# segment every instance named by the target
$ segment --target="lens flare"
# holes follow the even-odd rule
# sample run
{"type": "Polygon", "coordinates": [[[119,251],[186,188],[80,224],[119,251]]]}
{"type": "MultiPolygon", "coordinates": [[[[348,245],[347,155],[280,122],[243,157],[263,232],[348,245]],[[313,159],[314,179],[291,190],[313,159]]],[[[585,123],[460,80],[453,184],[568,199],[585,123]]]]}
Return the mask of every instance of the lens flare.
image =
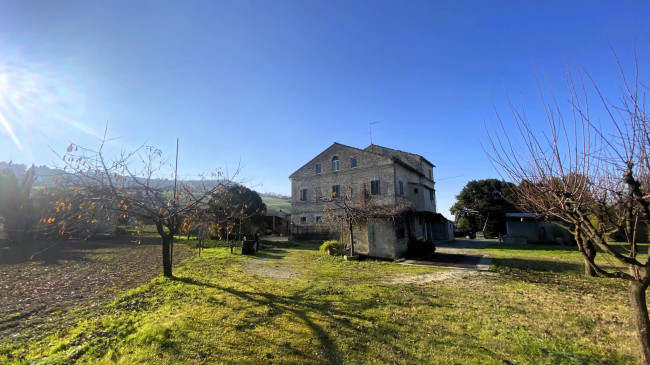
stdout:
{"type": "MultiPolygon", "coordinates": [[[[52,139],[65,138],[70,132],[79,130],[85,133],[93,134],[86,126],[78,122],[83,116],[85,101],[82,84],[70,64],[42,61],[49,59],[43,55],[30,55],[14,47],[11,51],[0,53],[0,134],[7,136],[14,148],[33,156],[44,150],[52,139]]],[[[3,155],[10,146],[3,146],[3,155]]],[[[6,50],[10,47],[0,47],[6,50]]]]}

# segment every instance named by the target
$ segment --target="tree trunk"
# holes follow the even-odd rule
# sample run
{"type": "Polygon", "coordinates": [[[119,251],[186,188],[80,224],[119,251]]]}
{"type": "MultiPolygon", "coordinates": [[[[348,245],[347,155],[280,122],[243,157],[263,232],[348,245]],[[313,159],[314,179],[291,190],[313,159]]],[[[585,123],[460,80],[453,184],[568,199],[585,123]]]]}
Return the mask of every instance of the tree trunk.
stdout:
{"type": "Polygon", "coordinates": [[[173,277],[172,273],[171,252],[171,243],[172,235],[163,235],[162,255],[163,261],[163,275],[166,277],[173,277]]]}
{"type": "Polygon", "coordinates": [[[636,325],[639,348],[641,355],[642,364],[649,365],[650,363],[650,321],[646,301],[646,290],[650,283],[643,283],[636,281],[630,282],[628,290],[631,307],[633,311],[633,320],[636,325]]]}
{"type": "MultiPolygon", "coordinates": [[[[169,262],[170,268],[170,274],[173,266],[173,260],[174,242],[174,234],[170,235],[170,246],[169,250],[170,254],[169,262]]],[[[171,277],[171,274],[170,275],[171,277]]]]}
{"type": "Polygon", "coordinates": [[[156,220],[155,222],[158,233],[162,237],[163,241],[162,247],[163,269],[163,275],[166,277],[173,277],[172,272],[172,267],[171,246],[171,242],[173,238],[172,234],[167,234],[164,230],[163,222],[160,220],[156,220]]]}
{"type": "Polygon", "coordinates": [[[590,240],[585,240],[584,244],[585,254],[584,262],[585,268],[585,276],[592,277],[596,277],[597,275],[596,271],[590,263],[590,262],[594,262],[596,255],[596,250],[593,244],[590,240]]]}
{"type": "Polygon", "coordinates": [[[353,226],[352,221],[347,222],[349,223],[350,241],[350,256],[354,256],[354,243],[353,230],[353,226]]]}
{"type": "Polygon", "coordinates": [[[595,270],[591,264],[594,260],[596,255],[596,250],[594,245],[592,241],[588,238],[584,236],[580,229],[580,224],[573,233],[575,239],[578,247],[583,256],[585,269],[585,276],[592,277],[596,277],[597,275],[595,270]]]}
{"type": "Polygon", "coordinates": [[[596,271],[594,269],[591,265],[589,259],[585,258],[584,257],[585,275],[585,276],[590,277],[596,277],[597,275],[596,271]]]}

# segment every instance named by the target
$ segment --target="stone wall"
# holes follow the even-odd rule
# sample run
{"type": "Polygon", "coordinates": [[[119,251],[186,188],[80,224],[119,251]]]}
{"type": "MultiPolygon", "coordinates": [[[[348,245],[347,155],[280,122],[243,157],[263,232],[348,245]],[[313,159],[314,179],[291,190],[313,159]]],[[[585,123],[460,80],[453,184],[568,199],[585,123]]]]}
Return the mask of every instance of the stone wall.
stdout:
{"type": "MultiPolygon", "coordinates": [[[[339,197],[347,195],[354,199],[363,188],[371,194],[371,181],[380,181],[380,194],[372,196],[373,205],[393,206],[402,201],[414,202],[417,210],[422,211],[435,212],[435,200],[431,201],[427,188],[434,190],[434,181],[428,177],[433,168],[431,164],[420,156],[377,146],[372,146],[363,150],[335,143],[304,165],[291,175],[292,186],[291,205],[292,203],[291,231],[294,238],[311,239],[328,237],[333,228],[327,225],[326,208],[336,209],[336,204],[331,201],[338,198],[332,196],[333,186],[339,186],[339,197]],[[338,171],[333,170],[332,161],[335,155],[338,159],[338,171]],[[399,191],[399,181],[403,183],[403,196],[399,191]],[[351,165],[352,158],[356,159],[356,168],[351,165]],[[418,188],[418,194],[413,193],[413,186],[418,188]],[[402,163],[396,162],[394,158],[399,158],[402,163]],[[373,153],[371,147],[378,149],[373,153]]],[[[378,257],[398,257],[407,249],[406,240],[398,245],[395,239],[396,235],[395,227],[390,226],[391,232],[386,231],[387,227],[379,227],[372,223],[359,230],[360,248],[359,252],[378,257]],[[372,241],[377,245],[387,245],[384,252],[373,254],[372,241]],[[379,240],[371,238],[373,229],[389,238],[379,240]],[[363,233],[363,229],[372,230],[363,233]]]]}
{"type": "MultiPolygon", "coordinates": [[[[373,196],[373,203],[381,205],[395,205],[395,190],[393,172],[393,163],[389,158],[339,144],[335,144],[291,175],[292,185],[292,215],[291,222],[294,227],[311,226],[313,233],[330,231],[325,222],[325,209],[329,207],[336,207],[333,203],[325,201],[337,197],[332,197],[332,186],[339,185],[340,195],[351,193],[353,199],[364,187],[370,192],[372,180],[380,180],[380,195],[373,196]],[[339,160],[339,171],[332,171],[332,159],[335,155],[339,160]],[[351,168],[351,158],[357,158],[357,168],[351,168]],[[306,192],[306,200],[301,200],[301,192],[304,188],[306,192]],[[321,174],[316,173],[316,166],[321,163],[321,174]]],[[[295,227],[295,231],[300,229],[295,227]]]]}
{"type": "Polygon", "coordinates": [[[396,189],[395,193],[399,196],[399,182],[402,181],[404,190],[404,195],[400,198],[406,199],[415,205],[416,210],[421,211],[429,211],[434,213],[436,212],[435,201],[435,191],[434,194],[434,201],[430,200],[429,190],[434,190],[434,182],[431,180],[419,174],[400,165],[394,165],[395,173],[395,183],[396,189]]]}
{"type": "MultiPolygon", "coordinates": [[[[408,237],[397,238],[395,225],[392,221],[376,220],[377,221],[360,222],[353,227],[355,246],[355,252],[371,257],[393,259],[399,258],[404,256],[408,248],[408,237]]],[[[349,234],[346,232],[345,236],[341,238],[343,242],[349,242],[349,234]]]]}

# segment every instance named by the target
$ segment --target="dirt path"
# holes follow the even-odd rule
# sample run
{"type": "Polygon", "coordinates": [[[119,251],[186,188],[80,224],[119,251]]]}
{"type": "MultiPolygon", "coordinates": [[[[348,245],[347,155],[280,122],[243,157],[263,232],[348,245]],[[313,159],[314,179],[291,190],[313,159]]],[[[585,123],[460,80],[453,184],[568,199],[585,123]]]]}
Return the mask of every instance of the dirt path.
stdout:
{"type": "Polygon", "coordinates": [[[385,281],[388,284],[420,284],[434,282],[441,282],[443,281],[448,282],[452,281],[455,282],[465,280],[474,280],[494,276],[494,273],[484,271],[461,269],[454,269],[446,271],[428,274],[391,278],[385,281]]]}
{"type": "MultiPolygon", "coordinates": [[[[51,242],[36,243],[30,248],[31,252],[45,251],[32,257],[18,257],[10,255],[8,247],[0,245],[0,345],[11,343],[18,344],[28,338],[40,336],[75,320],[80,313],[70,313],[74,308],[91,311],[104,305],[118,294],[126,290],[147,282],[162,273],[160,244],[157,238],[144,239],[141,245],[132,243],[127,239],[88,241],[64,242],[52,246],[51,242]]],[[[174,260],[176,266],[182,260],[193,254],[192,250],[184,245],[175,245],[174,260]]]]}
{"type": "Polygon", "coordinates": [[[281,279],[285,280],[292,279],[296,279],[300,278],[299,274],[293,270],[282,266],[279,262],[274,265],[268,265],[268,261],[262,257],[253,257],[246,265],[247,269],[254,273],[258,275],[276,279],[281,279]]]}

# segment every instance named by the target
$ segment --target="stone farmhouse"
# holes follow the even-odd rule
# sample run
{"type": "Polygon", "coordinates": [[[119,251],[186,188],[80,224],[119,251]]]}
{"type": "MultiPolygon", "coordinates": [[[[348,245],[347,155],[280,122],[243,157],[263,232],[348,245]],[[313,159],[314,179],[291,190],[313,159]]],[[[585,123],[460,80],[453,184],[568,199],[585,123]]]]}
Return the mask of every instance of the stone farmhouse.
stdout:
{"type": "Polygon", "coordinates": [[[428,241],[453,239],[453,227],[444,217],[436,212],[436,197],[433,170],[435,166],[425,158],[419,155],[372,144],[363,150],[337,143],[335,143],[296,171],[289,177],[292,183],[292,198],[291,233],[294,239],[326,239],[339,238],[341,232],[332,232],[332,228],[325,223],[325,212],[332,200],[345,194],[353,197],[363,189],[370,193],[373,205],[389,207],[402,203],[410,203],[414,211],[406,222],[368,221],[355,227],[355,250],[361,254],[374,257],[395,258],[401,257],[407,252],[409,240],[418,238],[428,241]]]}

